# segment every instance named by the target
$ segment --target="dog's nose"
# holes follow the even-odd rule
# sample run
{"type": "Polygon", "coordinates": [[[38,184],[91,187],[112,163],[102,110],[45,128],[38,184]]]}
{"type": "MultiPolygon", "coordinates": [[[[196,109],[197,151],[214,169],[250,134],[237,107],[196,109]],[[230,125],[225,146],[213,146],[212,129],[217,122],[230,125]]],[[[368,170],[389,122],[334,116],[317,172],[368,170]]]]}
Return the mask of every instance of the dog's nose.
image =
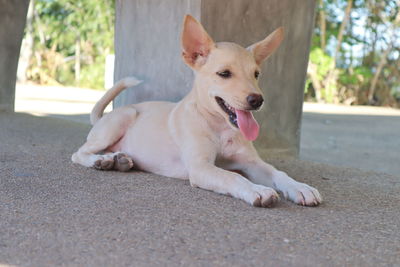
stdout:
{"type": "Polygon", "coordinates": [[[249,94],[251,95],[247,96],[247,101],[252,108],[256,109],[260,107],[263,103],[264,100],[261,94],[249,94]]]}

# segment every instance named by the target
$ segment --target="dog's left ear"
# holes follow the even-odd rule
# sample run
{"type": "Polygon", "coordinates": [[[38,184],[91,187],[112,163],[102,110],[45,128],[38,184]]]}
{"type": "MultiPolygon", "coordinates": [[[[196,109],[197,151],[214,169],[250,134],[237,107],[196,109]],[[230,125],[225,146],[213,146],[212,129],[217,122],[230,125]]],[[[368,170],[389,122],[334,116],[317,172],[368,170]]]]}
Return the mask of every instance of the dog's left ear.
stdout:
{"type": "Polygon", "coordinates": [[[250,46],[247,49],[253,53],[256,63],[259,65],[265,60],[278,48],[282,41],[284,37],[284,34],[283,27],[280,27],[273,32],[265,38],[265,39],[250,46]]]}
{"type": "Polygon", "coordinates": [[[193,68],[199,67],[205,63],[208,56],[211,50],[215,45],[212,39],[204,29],[202,25],[190,15],[186,15],[184,21],[182,34],[181,38],[182,46],[182,55],[184,60],[186,64],[193,68]]]}

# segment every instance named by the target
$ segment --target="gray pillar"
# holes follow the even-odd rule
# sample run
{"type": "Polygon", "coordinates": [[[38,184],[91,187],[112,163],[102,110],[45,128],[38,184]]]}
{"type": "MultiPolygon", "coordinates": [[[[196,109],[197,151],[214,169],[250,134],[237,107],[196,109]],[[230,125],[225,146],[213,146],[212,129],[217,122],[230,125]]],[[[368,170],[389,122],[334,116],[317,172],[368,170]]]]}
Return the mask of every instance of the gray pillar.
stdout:
{"type": "Polygon", "coordinates": [[[315,0],[188,0],[117,0],[115,48],[116,46],[115,81],[131,74],[145,80],[143,84],[122,94],[113,104],[117,106],[149,100],[159,100],[178,101],[191,89],[193,77],[189,68],[185,66],[181,59],[180,34],[184,15],[189,12],[200,21],[215,41],[231,41],[246,46],[262,39],[281,25],[285,28],[285,38],[279,49],[264,64],[260,84],[266,99],[265,106],[261,112],[256,113],[256,117],[261,126],[261,133],[255,144],[261,155],[271,152],[282,155],[297,155],[299,150],[300,130],[304,85],[314,18],[315,0]]]}
{"type": "Polygon", "coordinates": [[[29,5],[29,0],[0,0],[0,111],[14,111],[16,74],[20,50],[26,19],[27,10],[29,5]]]}
{"type": "Polygon", "coordinates": [[[190,91],[194,77],[191,70],[184,64],[181,58],[180,36],[184,15],[189,13],[199,19],[201,0],[116,0],[115,56],[115,69],[114,80],[116,81],[132,74],[145,82],[140,85],[124,92],[114,101],[114,106],[118,106],[150,100],[164,100],[177,102],[190,91]]]}

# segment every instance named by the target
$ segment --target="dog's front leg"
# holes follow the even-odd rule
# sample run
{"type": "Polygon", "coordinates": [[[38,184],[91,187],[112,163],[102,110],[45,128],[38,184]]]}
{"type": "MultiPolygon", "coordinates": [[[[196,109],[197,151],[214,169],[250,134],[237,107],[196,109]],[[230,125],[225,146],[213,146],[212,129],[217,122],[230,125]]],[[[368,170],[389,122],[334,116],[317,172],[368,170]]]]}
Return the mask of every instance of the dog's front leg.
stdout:
{"type": "Polygon", "coordinates": [[[204,146],[196,148],[192,146],[192,150],[185,154],[185,164],[189,174],[190,183],[193,187],[197,187],[223,194],[229,195],[242,200],[252,205],[260,207],[270,207],[274,205],[280,197],[274,189],[260,185],[254,184],[244,177],[237,173],[229,171],[216,167],[214,164],[216,153],[208,150],[209,146],[204,146]]]}
{"type": "Polygon", "coordinates": [[[241,170],[252,182],[272,187],[283,194],[284,197],[298,204],[308,206],[316,206],[322,202],[322,198],[318,190],[304,183],[299,182],[290,177],[284,172],[278,170],[271,165],[263,161],[258,155],[255,149],[251,145],[242,153],[236,155],[232,168],[241,170]]]}
{"type": "Polygon", "coordinates": [[[318,190],[304,183],[299,182],[288,176],[285,172],[277,170],[272,166],[265,162],[260,158],[252,164],[247,167],[247,172],[251,180],[256,183],[269,185],[272,181],[272,187],[283,194],[284,197],[298,204],[306,206],[314,206],[318,205],[322,202],[322,198],[318,190]]]}
{"type": "Polygon", "coordinates": [[[196,163],[190,166],[190,170],[189,173],[191,186],[197,187],[223,194],[230,195],[236,198],[241,199],[252,205],[262,207],[272,207],[279,198],[279,197],[274,189],[260,185],[254,184],[242,176],[236,173],[224,170],[206,162],[201,163],[196,163]]]}

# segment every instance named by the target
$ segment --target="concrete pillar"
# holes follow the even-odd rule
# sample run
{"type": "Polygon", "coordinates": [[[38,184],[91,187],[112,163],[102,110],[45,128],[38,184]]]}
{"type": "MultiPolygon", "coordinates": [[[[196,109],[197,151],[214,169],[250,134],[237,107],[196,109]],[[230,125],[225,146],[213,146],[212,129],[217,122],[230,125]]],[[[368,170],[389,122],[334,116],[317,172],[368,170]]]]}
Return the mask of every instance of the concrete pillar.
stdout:
{"type": "Polygon", "coordinates": [[[265,106],[261,112],[256,113],[256,117],[261,126],[261,133],[255,144],[261,155],[271,152],[282,155],[297,155],[299,150],[300,130],[304,85],[314,18],[315,0],[199,0],[116,0],[116,44],[115,81],[132,74],[146,82],[133,89],[125,91],[113,104],[117,106],[149,100],[159,100],[178,101],[191,89],[193,78],[191,71],[181,60],[180,35],[184,14],[190,13],[200,21],[215,41],[231,41],[246,46],[262,39],[281,25],[285,28],[285,39],[278,50],[264,63],[260,84],[266,99],[265,106]]]}
{"type": "Polygon", "coordinates": [[[27,10],[29,5],[29,0],[0,0],[0,111],[14,111],[15,93],[16,74],[22,38],[23,36],[26,19],[27,10]]]}

